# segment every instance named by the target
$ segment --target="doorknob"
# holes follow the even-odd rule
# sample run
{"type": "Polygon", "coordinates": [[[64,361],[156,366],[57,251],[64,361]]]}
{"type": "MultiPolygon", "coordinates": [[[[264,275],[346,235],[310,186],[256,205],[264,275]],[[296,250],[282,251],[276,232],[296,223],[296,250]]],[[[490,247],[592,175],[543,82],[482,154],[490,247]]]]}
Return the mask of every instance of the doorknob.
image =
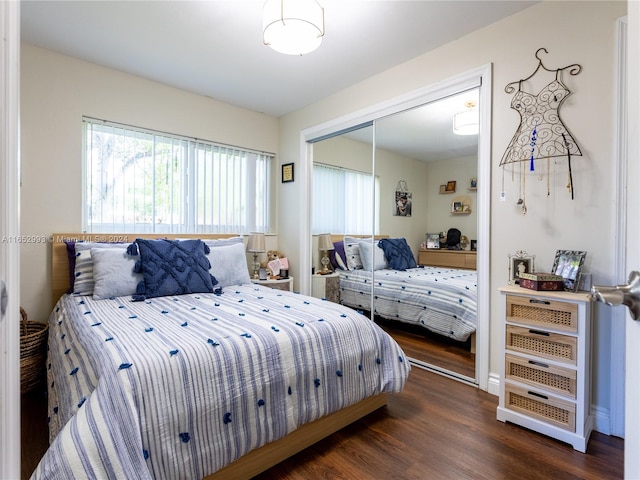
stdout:
{"type": "Polygon", "coordinates": [[[592,286],[590,295],[592,299],[603,302],[610,306],[625,305],[629,308],[631,316],[634,320],[640,320],[640,272],[636,271],[632,271],[629,275],[629,280],[627,285],[609,286],[592,286]]]}

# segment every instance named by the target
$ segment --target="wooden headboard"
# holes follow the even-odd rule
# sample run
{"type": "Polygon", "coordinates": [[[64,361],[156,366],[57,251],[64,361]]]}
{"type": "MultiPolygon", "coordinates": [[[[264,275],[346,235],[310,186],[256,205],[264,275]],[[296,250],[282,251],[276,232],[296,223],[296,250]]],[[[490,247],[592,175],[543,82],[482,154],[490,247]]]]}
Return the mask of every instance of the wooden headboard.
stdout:
{"type": "Polygon", "coordinates": [[[106,243],[131,243],[137,238],[153,239],[162,238],[172,239],[179,238],[183,239],[187,238],[206,239],[219,239],[235,237],[239,234],[138,234],[132,233],[128,234],[106,233],[97,234],[81,233],[54,233],[52,244],[52,275],[51,279],[52,299],[52,308],[56,303],[60,297],[68,291],[70,287],[69,276],[69,266],[65,241],[103,242],[106,243]]]}

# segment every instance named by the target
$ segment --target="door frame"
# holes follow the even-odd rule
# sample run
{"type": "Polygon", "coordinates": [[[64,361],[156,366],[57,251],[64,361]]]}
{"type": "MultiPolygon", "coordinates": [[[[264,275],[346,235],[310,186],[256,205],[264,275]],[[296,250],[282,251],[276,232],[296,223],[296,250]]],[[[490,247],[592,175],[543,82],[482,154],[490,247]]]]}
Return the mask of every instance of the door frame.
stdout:
{"type": "Polygon", "coordinates": [[[20,478],[21,466],[20,443],[20,369],[19,365],[20,345],[20,318],[19,309],[20,297],[19,212],[20,195],[19,190],[19,120],[20,94],[19,90],[20,30],[20,2],[0,2],[0,33],[4,40],[0,49],[0,89],[2,97],[0,113],[0,227],[3,237],[0,247],[0,280],[7,285],[6,308],[5,316],[0,313],[0,478],[20,478]]]}

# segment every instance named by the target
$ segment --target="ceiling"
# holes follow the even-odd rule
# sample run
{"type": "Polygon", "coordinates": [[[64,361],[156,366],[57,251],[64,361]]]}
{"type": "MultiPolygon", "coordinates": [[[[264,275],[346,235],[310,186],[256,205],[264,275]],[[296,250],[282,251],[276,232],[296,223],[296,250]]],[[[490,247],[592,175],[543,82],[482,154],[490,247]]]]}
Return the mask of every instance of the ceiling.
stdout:
{"type": "Polygon", "coordinates": [[[24,42],[146,78],[255,111],[278,117],[301,108],[354,84],[528,7],[537,2],[520,0],[421,1],[343,0],[318,0],[325,10],[325,37],[319,49],[302,57],[279,54],[262,43],[262,0],[162,1],[29,1],[21,2],[21,33],[24,42]]]}

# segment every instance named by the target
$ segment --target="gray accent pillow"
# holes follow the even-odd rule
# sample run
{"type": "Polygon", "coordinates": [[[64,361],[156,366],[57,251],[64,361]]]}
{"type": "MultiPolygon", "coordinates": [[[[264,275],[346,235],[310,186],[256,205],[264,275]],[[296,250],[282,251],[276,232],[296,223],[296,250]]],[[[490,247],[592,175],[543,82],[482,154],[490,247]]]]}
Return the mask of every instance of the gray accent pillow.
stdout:
{"type": "Polygon", "coordinates": [[[128,296],[135,294],[137,285],[143,278],[142,273],[134,273],[133,269],[137,258],[126,253],[126,246],[122,246],[125,247],[120,249],[108,248],[93,248],[90,250],[93,263],[93,276],[94,280],[93,299],[104,299],[113,297],[128,296]]]}
{"type": "Polygon", "coordinates": [[[244,244],[240,238],[240,241],[229,242],[228,240],[206,241],[210,248],[208,256],[211,265],[210,272],[218,282],[217,287],[224,287],[232,285],[247,284],[251,283],[244,244]]]}
{"type": "Polygon", "coordinates": [[[364,270],[371,271],[389,268],[388,263],[385,258],[384,252],[379,246],[377,241],[373,244],[369,241],[359,241],[360,257],[364,270]],[[373,249],[373,269],[371,263],[372,251],[373,249]]]}

